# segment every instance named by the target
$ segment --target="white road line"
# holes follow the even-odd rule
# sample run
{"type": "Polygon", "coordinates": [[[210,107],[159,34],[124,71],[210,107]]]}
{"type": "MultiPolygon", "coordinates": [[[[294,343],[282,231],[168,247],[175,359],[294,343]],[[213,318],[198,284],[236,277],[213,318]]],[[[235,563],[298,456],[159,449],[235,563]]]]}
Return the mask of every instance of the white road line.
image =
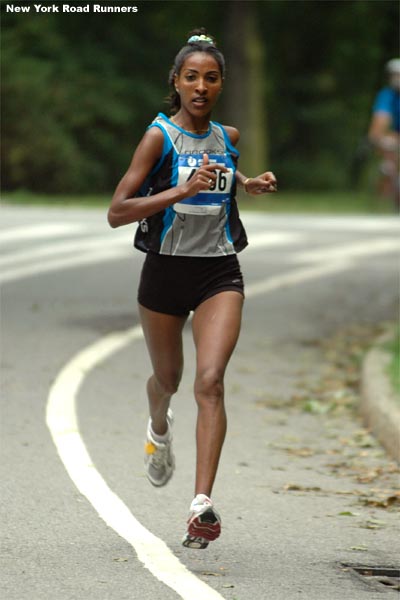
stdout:
{"type": "Polygon", "coordinates": [[[365,233],[400,232],[400,221],[398,216],[387,216],[377,215],[372,217],[367,215],[351,215],[347,216],[339,215],[297,215],[271,214],[260,212],[241,211],[241,218],[245,226],[257,226],[261,223],[267,228],[270,221],[276,227],[286,228],[289,219],[294,228],[293,231],[330,231],[347,232],[351,231],[365,233]]]}
{"type": "MultiPolygon", "coordinates": [[[[77,396],[82,383],[89,372],[114,353],[135,340],[142,339],[143,335],[140,326],[123,332],[110,334],[84,349],[69,362],[58,375],[50,391],[47,404],[46,421],[61,459],[75,485],[93,506],[102,519],[134,548],[140,561],[154,576],[179,594],[182,600],[223,600],[222,596],[191,573],[186,568],[175,556],[164,542],[152,534],[140,524],[122,501],[108,486],[92,462],[79,431],[76,413],[77,396]]],[[[351,268],[353,264],[349,262],[342,262],[293,271],[248,286],[246,294],[248,298],[316,278],[321,277],[351,268]]]]}
{"type": "Polygon", "coordinates": [[[53,222],[53,223],[29,225],[21,227],[10,228],[0,231],[0,243],[7,243],[12,242],[25,241],[28,239],[41,239],[45,238],[58,237],[63,235],[80,234],[85,231],[89,231],[90,229],[89,225],[80,223],[59,223],[53,222]]]}
{"type": "Polygon", "coordinates": [[[52,260],[52,259],[32,265],[18,267],[4,271],[0,276],[0,284],[2,284],[28,277],[49,272],[78,267],[95,264],[95,263],[111,261],[130,256],[126,248],[113,246],[102,250],[95,250],[87,251],[77,255],[52,260]]]}
{"type": "MultiPolygon", "coordinates": [[[[0,257],[0,267],[4,267],[10,265],[14,266],[26,262],[33,262],[39,259],[65,254],[75,254],[79,255],[84,251],[98,248],[103,249],[123,245],[127,251],[133,248],[133,235],[127,235],[116,237],[109,235],[98,236],[87,239],[71,240],[52,243],[15,251],[0,257]]],[[[290,232],[273,232],[269,233],[254,234],[250,236],[250,245],[249,249],[257,249],[261,247],[271,246],[286,245],[300,241],[305,237],[299,234],[293,234],[290,232]]],[[[135,251],[134,256],[138,256],[135,251]]]]}
{"type": "Polygon", "coordinates": [[[287,245],[304,241],[307,236],[303,233],[293,232],[289,231],[275,231],[271,232],[254,232],[248,234],[249,244],[245,251],[250,251],[253,249],[258,249],[264,247],[271,247],[283,245],[287,245]]]}
{"type": "Polygon", "coordinates": [[[383,239],[372,239],[362,242],[357,242],[335,246],[323,247],[318,249],[308,250],[304,252],[299,252],[294,258],[294,262],[317,262],[337,260],[353,258],[360,258],[371,255],[377,255],[386,253],[395,252],[400,250],[400,240],[396,238],[385,238],[383,239]]]}
{"type": "Polygon", "coordinates": [[[90,502],[103,520],[133,547],[144,566],[158,579],[176,592],[185,600],[223,600],[222,596],[204,583],[189,571],[175,556],[164,542],[155,536],[139,523],[119,497],[111,490],[93,464],[78,430],[75,404],[79,389],[87,373],[100,363],[135,339],[142,338],[141,326],[124,332],[109,335],[85,349],[67,364],[58,376],[50,391],[47,407],[46,420],[59,454],[71,478],[79,490],[90,502]]]}
{"type": "MultiPolygon", "coordinates": [[[[89,265],[99,262],[116,260],[126,257],[138,258],[138,253],[132,251],[133,233],[124,233],[116,237],[105,235],[87,239],[71,240],[47,244],[32,248],[14,251],[0,258],[0,268],[9,267],[0,274],[0,285],[20,279],[60,270],[89,265]],[[59,255],[69,254],[72,256],[55,258],[59,255]]],[[[284,231],[278,232],[257,233],[249,235],[250,243],[249,249],[257,250],[263,247],[271,247],[296,243],[304,239],[305,235],[284,231]]],[[[44,227],[21,228],[18,235],[22,236],[29,233],[40,238],[46,233],[56,236],[62,232],[66,233],[67,229],[63,230],[61,225],[54,224],[54,228],[44,227]]]]}
{"type": "Polygon", "coordinates": [[[37,260],[49,257],[54,257],[58,255],[74,253],[78,255],[87,250],[96,249],[104,249],[121,245],[128,249],[128,241],[126,237],[115,238],[108,236],[98,236],[87,239],[71,240],[46,244],[15,251],[0,257],[0,267],[11,265],[14,266],[20,263],[27,262],[33,262],[37,260]]]}
{"type": "Polygon", "coordinates": [[[298,269],[291,271],[246,285],[245,290],[246,297],[250,298],[260,294],[264,294],[308,281],[314,279],[335,274],[353,268],[355,263],[350,261],[343,260],[330,263],[298,269]]]}

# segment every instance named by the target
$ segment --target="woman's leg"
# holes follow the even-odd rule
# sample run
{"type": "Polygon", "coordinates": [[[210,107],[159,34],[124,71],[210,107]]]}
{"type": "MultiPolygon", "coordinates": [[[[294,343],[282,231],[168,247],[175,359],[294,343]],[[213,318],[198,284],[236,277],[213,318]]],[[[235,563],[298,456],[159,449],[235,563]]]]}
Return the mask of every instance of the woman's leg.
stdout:
{"type": "Polygon", "coordinates": [[[153,368],[153,372],[147,383],[147,389],[151,422],[153,432],[158,435],[164,435],[167,431],[168,427],[166,418],[171,396],[177,391],[182,374],[183,366],[182,331],[187,317],[182,317],[156,312],[139,305],[140,318],[146,342],[153,368]]]}
{"type": "Polygon", "coordinates": [[[227,364],[234,349],[240,332],[243,297],[240,293],[233,291],[226,291],[218,294],[204,301],[195,311],[192,326],[197,358],[197,364],[194,390],[198,408],[197,426],[196,431],[197,453],[195,495],[200,494],[210,496],[215,478],[226,431],[226,416],[224,404],[224,376],[227,364]]]}

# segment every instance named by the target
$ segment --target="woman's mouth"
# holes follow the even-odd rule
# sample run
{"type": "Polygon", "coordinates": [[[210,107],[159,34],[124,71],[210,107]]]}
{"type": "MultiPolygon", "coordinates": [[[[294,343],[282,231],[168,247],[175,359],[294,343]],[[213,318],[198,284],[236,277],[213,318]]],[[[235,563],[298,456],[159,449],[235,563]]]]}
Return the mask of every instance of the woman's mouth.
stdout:
{"type": "Polygon", "coordinates": [[[208,101],[206,98],[202,97],[197,97],[192,100],[192,102],[193,104],[200,107],[204,106],[208,101]]]}

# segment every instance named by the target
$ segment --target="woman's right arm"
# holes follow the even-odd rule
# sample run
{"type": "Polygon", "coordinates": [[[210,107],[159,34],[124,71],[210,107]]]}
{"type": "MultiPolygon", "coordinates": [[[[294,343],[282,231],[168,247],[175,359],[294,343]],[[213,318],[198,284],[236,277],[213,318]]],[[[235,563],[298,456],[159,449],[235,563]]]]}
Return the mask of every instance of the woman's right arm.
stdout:
{"type": "Polygon", "coordinates": [[[154,196],[150,204],[149,197],[135,197],[154,166],[162,155],[163,143],[164,139],[162,131],[157,127],[153,127],[148,130],[143,137],[137,148],[127,171],[119,183],[114,193],[108,213],[108,221],[112,228],[138,221],[158,211],[165,207],[162,202],[154,202],[154,196]]]}
{"type": "Polygon", "coordinates": [[[108,213],[108,223],[114,228],[141,220],[152,215],[185,198],[196,195],[199,191],[209,189],[211,180],[215,182],[216,178],[215,168],[226,171],[224,165],[209,165],[205,154],[204,163],[189,180],[180,185],[151,196],[135,197],[153,168],[162,155],[164,139],[162,131],[157,127],[152,127],[145,133],[134,154],[130,166],[115,190],[108,213]]]}

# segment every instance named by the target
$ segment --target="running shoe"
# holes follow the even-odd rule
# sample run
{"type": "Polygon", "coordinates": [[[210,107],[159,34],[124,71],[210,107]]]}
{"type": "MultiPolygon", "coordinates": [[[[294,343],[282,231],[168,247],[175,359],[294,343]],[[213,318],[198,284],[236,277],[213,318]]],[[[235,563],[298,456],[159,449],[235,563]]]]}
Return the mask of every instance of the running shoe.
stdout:
{"type": "Polygon", "coordinates": [[[221,520],[219,515],[214,508],[211,500],[205,494],[198,494],[191,503],[187,531],[182,541],[183,546],[194,549],[204,549],[208,546],[209,542],[214,540],[219,537],[221,530],[221,520]]]}
{"type": "Polygon", "coordinates": [[[168,409],[167,418],[169,438],[167,442],[158,442],[154,440],[151,429],[151,420],[149,419],[147,431],[147,439],[145,445],[145,454],[144,459],[146,475],[150,482],[155,486],[160,487],[166,485],[173,473],[175,466],[175,461],[172,449],[172,434],[173,414],[170,408],[168,409]]]}

